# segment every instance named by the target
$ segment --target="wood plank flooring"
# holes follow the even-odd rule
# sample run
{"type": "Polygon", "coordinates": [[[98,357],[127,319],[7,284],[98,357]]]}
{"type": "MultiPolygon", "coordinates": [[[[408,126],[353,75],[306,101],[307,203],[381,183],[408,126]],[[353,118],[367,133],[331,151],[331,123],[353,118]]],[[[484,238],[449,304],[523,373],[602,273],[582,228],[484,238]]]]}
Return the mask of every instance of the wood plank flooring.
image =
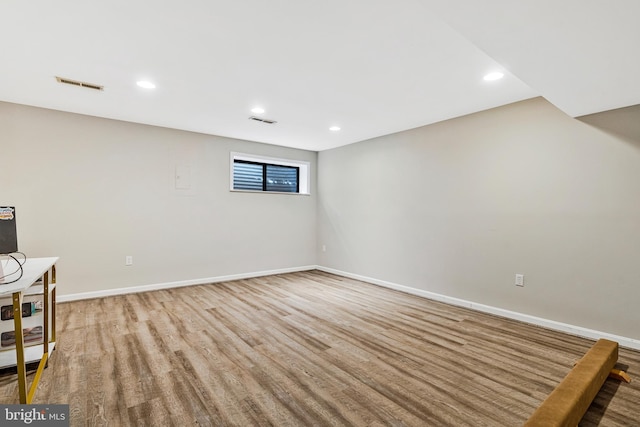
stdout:
{"type": "MultiPolygon", "coordinates": [[[[433,301],[322,272],[314,271],[58,304],[58,345],[43,376],[33,403],[70,403],[71,426],[224,426],[520,426],[590,347],[592,341],[433,301]]],[[[580,425],[585,426],[640,426],[640,352],[621,349],[619,363],[632,377],[631,385],[608,379],[580,425]]],[[[0,403],[18,403],[14,369],[0,372],[0,403]]]]}

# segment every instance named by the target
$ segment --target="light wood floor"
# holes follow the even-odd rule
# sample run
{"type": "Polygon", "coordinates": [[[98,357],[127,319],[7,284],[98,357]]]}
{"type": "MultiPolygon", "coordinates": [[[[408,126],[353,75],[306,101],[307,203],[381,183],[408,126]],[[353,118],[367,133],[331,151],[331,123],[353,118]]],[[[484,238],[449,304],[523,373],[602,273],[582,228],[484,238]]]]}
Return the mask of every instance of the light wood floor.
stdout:
{"type": "MultiPolygon", "coordinates": [[[[306,426],[321,425],[394,426],[520,426],[591,345],[591,341],[440,303],[316,271],[58,304],[58,345],[42,378],[34,403],[70,403],[71,426],[169,425],[306,426]]],[[[585,426],[640,425],[640,352],[621,349],[619,363],[633,378],[631,385],[608,379],[581,424],[585,426]]],[[[0,373],[0,403],[17,403],[16,375],[6,370],[0,373]]]]}

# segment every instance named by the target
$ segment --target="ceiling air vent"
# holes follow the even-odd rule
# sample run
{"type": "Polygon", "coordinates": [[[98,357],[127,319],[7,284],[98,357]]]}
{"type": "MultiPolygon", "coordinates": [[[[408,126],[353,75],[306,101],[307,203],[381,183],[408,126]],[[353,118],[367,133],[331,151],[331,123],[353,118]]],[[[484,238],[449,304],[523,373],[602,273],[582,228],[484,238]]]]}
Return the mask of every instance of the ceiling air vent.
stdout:
{"type": "Polygon", "coordinates": [[[264,119],[259,117],[253,116],[249,117],[249,119],[250,120],[251,120],[264,123],[267,124],[274,124],[278,122],[274,120],[264,119]]]}
{"type": "Polygon", "coordinates": [[[104,86],[99,85],[80,81],[70,79],[56,76],[56,80],[60,83],[67,84],[90,89],[102,91],[104,90],[104,86]]]}

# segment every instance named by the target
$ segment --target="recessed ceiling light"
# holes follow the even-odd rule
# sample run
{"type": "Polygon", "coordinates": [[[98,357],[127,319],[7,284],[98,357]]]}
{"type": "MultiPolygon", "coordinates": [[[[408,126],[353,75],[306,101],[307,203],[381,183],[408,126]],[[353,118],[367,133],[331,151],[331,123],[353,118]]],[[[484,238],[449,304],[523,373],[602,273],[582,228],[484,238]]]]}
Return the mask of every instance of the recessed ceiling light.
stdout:
{"type": "Polygon", "coordinates": [[[140,87],[147,89],[155,89],[156,87],[157,86],[153,83],[149,81],[138,81],[137,84],[140,87]]]}
{"type": "Polygon", "coordinates": [[[255,114],[263,114],[265,112],[264,108],[260,107],[255,107],[251,109],[251,112],[255,114]]]}
{"type": "Polygon", "coordinates": [[[336,132],[341,130],[341,128],[337,126],[332,126],[328,129],[331,131],[336,132]]]}
{"type": "Polygon", "coordinates": [[[493,81],[498,80],[504,77],[504,73],[500,72],[492,72],[484,76],[484,80],[487,81],[493,81]]]}

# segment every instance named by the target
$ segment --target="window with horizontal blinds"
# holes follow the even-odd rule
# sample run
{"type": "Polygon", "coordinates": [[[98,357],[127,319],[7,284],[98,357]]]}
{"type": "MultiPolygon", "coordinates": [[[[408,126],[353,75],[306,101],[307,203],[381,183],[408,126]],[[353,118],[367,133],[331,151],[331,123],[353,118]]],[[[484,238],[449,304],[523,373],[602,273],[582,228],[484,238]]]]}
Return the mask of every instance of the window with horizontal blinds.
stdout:
{"type": "Polygon", "coordinates": [[[235,159],[233,163],[233,190],[261,191],[274,192],[299,193],[299,167],[247,161],[235,159]]]}
{"type": "Polygon", "coordinates": [[[289,192],[297,193],[299,190],[299,168],[288,166],[265,164],[266,174],[266,191],[289,192]]]}
{"type": "Polygon", "coordinates": [[[311,163],[303,160],[268,157],[260,155],[235,152],[230,152],[230,174],[229,187],[231,191],[248,192],[257,192],[299,195],[310,195],[311,171],[311,163]]]}
{"type": "Polygon", "coordinates": [[[237,190],[242,190],[263,191],[263,169],[262,164],[246,162],[235,160],[233,166],[234,170],[233,177],[233,188],[237,190]]]}

